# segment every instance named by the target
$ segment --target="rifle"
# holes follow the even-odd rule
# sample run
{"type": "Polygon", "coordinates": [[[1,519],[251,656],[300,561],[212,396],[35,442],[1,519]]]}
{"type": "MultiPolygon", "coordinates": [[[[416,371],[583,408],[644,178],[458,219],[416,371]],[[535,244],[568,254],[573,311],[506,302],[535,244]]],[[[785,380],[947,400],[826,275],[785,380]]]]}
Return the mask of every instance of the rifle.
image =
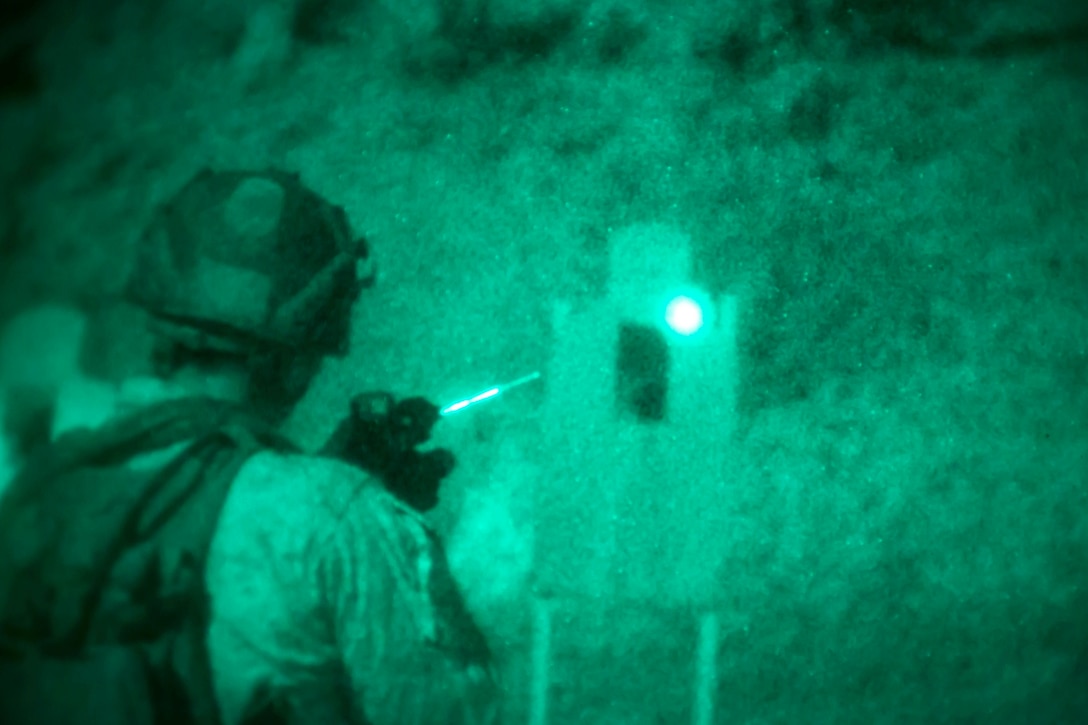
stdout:
{"type": "Polygon", "coordinates": [[[377,476],[387,489],[407,504],[420,511],[427,511],[437,505],[440,482],[454,470],[456,461],[452,452],[442,448],[424,452],[417,451],[416,447],[427,441],[439,416],[439,408],[422,397],[409,398],[398,401],[388,392],[367,392],[352,397],[349,413],[342,421],[321,450],[321,454],[343,460],[377,476]]]}
{"type": "Polygon", "coordinates": [[[321,451],[322,455],[338,458],[376,475],[393,494],[418,511],[427,511],[437,505],[440,482],[452,472],[457,462],[452,452],[443,448],[420,452],[415,448],[429,440],[434,424],[442,417],[495,397],[501,393],[540,378],[538,371],[505,384],[489,388],[481,393],[440,408],[421,397],[412,397],[397,401],[392,394],[385,392],[367,392],[352,397],[349,413],[330,437],[321,451]]]}

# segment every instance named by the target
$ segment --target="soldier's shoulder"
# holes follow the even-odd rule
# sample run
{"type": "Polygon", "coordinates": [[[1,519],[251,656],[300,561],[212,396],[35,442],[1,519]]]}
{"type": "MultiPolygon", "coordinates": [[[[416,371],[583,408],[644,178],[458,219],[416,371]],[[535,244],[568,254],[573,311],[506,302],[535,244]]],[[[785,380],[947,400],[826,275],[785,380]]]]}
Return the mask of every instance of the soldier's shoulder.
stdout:
{"type": "Polygon", "coordinates": [[[364,515],[411,520],[413,524],[424,525],[423,519],[389,493],[377,478],[357,467],[333,458],[302,453],[267,450],[253,455],[241,469],[232,487],[241,491],[258,489],[284,502],[293,501],[303,508],[319,509],[336,518],[364,515]]]}
{"type": "Polygon", "coordinates": [[[242,474],[294,481],[303,480],[333,485],[346,481],[360,481],[371,478],[359,468],[333,458],[289,450],[265,449],[250,457],[243,468],[242,474]]]}

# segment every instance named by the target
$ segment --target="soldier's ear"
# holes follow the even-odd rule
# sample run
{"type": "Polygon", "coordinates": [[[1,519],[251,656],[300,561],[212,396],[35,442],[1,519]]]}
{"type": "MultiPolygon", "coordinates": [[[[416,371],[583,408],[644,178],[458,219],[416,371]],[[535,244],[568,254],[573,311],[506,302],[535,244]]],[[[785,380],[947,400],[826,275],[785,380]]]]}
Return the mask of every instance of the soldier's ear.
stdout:
{"type": "Polygon", "coordinates": [[[256,353],[249,358],[250,381],[249,400],[259,411],[273,420],[284,420],[305,394],[321,366],[324,356],[316,351],[267,350],[256,353]]]}
{"type": "Polygon", "coordinates": [[[134,376],[156,375],[156,358],[169,359],[171,344],[156,333],[149,313],[123,300],[111,299],[105,301],[90,311],[85,335],[80,352],[79,367],[87,376],[116,384],[134,376]]]}

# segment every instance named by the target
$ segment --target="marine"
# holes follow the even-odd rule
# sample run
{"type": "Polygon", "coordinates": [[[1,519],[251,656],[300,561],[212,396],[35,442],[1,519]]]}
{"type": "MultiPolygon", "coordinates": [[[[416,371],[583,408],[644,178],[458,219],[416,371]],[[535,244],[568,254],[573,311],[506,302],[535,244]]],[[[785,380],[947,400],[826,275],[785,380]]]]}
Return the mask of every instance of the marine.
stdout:
{"type": "Polygon", "coordinates": [[[144,313],[155,341],[145,380],[128,380],[104,425],[72,429],[28,457],[0,502],[0,720],[6,723],[291,723],[394,725],[498,722],[500,689],[486,639],[469,614],[447,564],[443,547],[421,513],[436,503],[438,483],[454,466],[448,451],[416,452],[438,415],[424,399],[392,400],[386,417],[362,416],[363,395],[320,454],[305,453],[279,432],[325,357],[346,353],[351,307],[372,278],[367,242],[352,237],[345,214],[285,172],[202,171],[158,209],[139,242],[125,297],[144,313]]]}

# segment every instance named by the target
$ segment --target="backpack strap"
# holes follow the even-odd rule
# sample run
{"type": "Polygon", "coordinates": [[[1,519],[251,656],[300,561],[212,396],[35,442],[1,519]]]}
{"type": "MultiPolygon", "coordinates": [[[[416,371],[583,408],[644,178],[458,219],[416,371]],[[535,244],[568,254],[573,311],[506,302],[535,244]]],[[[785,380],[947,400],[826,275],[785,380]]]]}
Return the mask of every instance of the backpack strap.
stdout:
{"type": "Polygon", "coordinates": [[[204,643],[208,612],[203,578],[205,558],[230,486],[242,465],[254,453],[265,448],[290,449],[290,445],[269,426],[232,405],[200,399],[168,402],[113,422],[97,430],[69,434],[34,459],[13,483],[0,509],[0,650],[25,657],[80,658],[89,652],[117,646],[140,649],[156,676],[152,686],[165,694],[183,686],[191,712],[177,722],[215,722],[217,717],[204,643]],[[133,458],[181,444],[181,450],[157,467],[137,471],[124,465],[133,458]]]}

